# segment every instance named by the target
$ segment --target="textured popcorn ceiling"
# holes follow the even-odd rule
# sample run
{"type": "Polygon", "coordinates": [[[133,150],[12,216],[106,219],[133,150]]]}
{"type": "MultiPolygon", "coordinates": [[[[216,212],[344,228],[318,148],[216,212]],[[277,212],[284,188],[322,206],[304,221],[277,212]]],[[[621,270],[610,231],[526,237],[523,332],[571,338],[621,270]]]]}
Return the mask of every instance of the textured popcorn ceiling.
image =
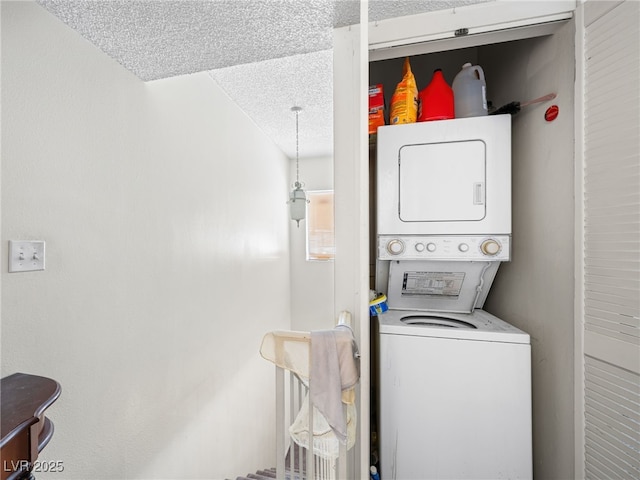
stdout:
{"type": "MultiPolygon", "coordinates": [[[[289,157],[295,157],[295,115],[289,110],[296,104],[304,109],[299,115],[300,137],[300,157],[332,154],[332,28],[358,23],[360,2],[352,0],[36,0],[46,9],[144,81],[150,81],[174,76],[206,71],[265,133],[271,137],[289,157]]],[[[369,0],[369,20],[373,21],[483,2],[488,0],[369,0]]]]}

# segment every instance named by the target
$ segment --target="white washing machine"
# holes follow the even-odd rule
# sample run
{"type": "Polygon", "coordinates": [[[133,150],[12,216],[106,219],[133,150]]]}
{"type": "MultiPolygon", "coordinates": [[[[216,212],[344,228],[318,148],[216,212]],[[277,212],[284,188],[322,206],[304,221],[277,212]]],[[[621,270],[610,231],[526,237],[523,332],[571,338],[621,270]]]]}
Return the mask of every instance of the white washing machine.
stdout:
{"type": "Polygon", "coordinates": [[[378,316],[378,440],[381,480],[474,479],[531,479],[532,475],[531,370],[529,335],[482,310],[500,263],[510,260],[511,226],[511,117],[504,115],[381,127],[378,132],[377,173],[377,236],[376,291],[386,294],[389,311],[378,316]]]}
{"type": "Polygon", "coordinates": [[[386,480],[468,479],[532,479],[531,371],[529,335],[485,311],[477,309],[470,313],[431,313],[423,311],[390,310],[379,317],[379,442],[381,479],[386,480]]]}

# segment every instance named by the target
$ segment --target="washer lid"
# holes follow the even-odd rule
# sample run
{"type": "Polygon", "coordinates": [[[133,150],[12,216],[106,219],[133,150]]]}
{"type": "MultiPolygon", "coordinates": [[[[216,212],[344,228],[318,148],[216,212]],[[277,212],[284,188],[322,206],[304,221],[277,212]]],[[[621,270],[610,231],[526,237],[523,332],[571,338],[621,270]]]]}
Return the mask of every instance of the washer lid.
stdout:
{"type": "Polygon", "coordinates": [[[416,314],[410,314],[401,318],[400,321],[407,325],[430,327],[454,328],[471,329],[476,329],[477,327],[471,323],[455,319],[436,315],[416,314]]]}
{"type": "Polygon", "coordinates": [[[412,311],[389,310],[377,317],[380,335],[400,335],[420,337],[446,338],[460,340],[487,341],[505,343],[530,344],[530,336],[525,332],[513,326],[499,318],[481,309],[477,309],[470,313],[448,313],[412,311]],[[402,320],[411,317],[426,319],[434,317],[440,320],[447,319],[459,325],[471,324],[472,328],[448,328],[441,325],[414,324],[402,320]]]}

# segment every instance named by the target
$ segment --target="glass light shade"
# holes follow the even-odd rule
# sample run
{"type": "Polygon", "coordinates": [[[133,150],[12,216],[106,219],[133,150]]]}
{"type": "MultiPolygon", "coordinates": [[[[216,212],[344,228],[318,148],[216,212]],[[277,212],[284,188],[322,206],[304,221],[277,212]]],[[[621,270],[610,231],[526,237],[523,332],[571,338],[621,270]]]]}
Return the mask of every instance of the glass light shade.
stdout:
{"type": "Polygon", "coordinates": [[[291,219],[297,222],[297,226],[299,227],[299,222],[305,218],[306,205],[307,201],[306,199],[306,195],[300,184],[296,182],[295,189],[290,192],[290,198],[289,202],[290,206],[290,215],[291,219]]]}

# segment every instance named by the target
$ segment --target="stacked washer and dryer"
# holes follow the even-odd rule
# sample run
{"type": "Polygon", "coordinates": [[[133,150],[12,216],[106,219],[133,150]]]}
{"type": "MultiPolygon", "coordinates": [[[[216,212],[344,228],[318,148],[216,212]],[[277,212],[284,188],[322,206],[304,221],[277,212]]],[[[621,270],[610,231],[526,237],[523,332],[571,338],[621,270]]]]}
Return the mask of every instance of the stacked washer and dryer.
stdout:
{"type": "Polygon", "coordinates": [[[531,364],[529,335],[482,309],[501,262],[510,261],[511,217],[511,115],[497,115],[379,127],[377,155],[377,239],[376,290],[386,293],[389,310],[378,317],[379,339],[378,372],[378,430],[380,472],[382,480],[471,479],[532,479],[531,364]]]}

